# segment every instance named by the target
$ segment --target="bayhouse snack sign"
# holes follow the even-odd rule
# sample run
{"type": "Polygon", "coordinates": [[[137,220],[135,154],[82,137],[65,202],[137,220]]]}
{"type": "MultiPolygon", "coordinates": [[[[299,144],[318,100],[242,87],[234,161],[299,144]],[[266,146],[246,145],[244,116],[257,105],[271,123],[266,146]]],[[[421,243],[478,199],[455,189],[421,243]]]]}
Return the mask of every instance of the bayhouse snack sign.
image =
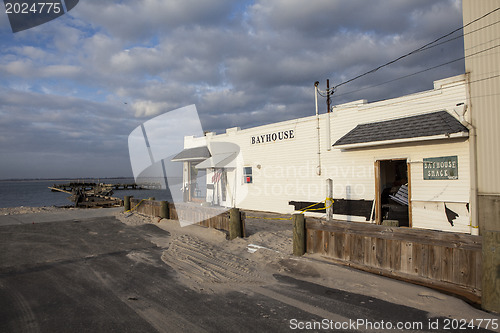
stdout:
{"type": "Polygon", "coordinates": [[[446,157],[424,158],[423,161],[423,176],[424,180],[454,180],[458,179],[458,156],[444,156],[446,157]]]}

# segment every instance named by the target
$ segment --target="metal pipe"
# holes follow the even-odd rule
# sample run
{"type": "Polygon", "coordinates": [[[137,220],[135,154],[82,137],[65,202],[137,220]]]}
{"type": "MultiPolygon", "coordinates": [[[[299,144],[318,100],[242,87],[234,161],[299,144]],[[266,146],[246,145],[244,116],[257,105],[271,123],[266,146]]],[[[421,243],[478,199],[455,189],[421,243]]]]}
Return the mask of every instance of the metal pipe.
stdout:
{"type": "MultiPolygon", "coordinates": [[[[475,127],[471,123],[465,119],[465,115],[468,109],[470,109],[467,104],[463,104],[463,111],[459,114],[456,110],[452,110],[460,117],[459,121],[469,130],[470,172],[470,229],[471,235],[479,235],[478,220],[478,209],[477,198],[478,194],[477,181],[477,158],[476,139],[477,139],[475,127]]],[[[467,89],[467,99],[471,104],[469,92],[469,89],[467,89]]],[[[470,89],[469,79],[469,75],[466,75],[467,79],[467,85],[470,89]]],[[[469,111],[469,119],[472,120],[471,114],[469,111]]],[[[462,105],[462,104],[458,104],[457,107],[462,105]]]]}

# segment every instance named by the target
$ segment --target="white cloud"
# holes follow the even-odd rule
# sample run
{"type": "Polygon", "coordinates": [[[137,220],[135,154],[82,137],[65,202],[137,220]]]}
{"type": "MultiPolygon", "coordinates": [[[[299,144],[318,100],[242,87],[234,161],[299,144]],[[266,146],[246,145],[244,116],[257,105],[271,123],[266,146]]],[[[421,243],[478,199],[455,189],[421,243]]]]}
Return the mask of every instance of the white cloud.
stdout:
{"type": "Polygon", "coordinates": [[[171,110],[169,104],[165,102],[154,102],[147,100],[141,100],[133,103],[132,107],[135,112],[136,117],[152,117],[171,110]]]}

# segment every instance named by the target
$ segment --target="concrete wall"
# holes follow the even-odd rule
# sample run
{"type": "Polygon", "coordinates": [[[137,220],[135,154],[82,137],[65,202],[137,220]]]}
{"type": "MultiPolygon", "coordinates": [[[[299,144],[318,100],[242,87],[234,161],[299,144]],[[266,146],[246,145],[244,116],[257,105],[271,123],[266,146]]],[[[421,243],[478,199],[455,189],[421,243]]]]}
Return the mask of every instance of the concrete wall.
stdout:
{"type": "Polygon", "coordinates": [[[476,143],[473,148],[477,150],[476,158],[477,168],[477,190],[478,220],[480,233],[483,237],[483,296],[482,305],[484,309],[500,313],[500,175],[498,166],[500,162],[499,146],[500,138],[500,113],[498,109],[500,104],[500,67],[498,41],[499,35],[498,22],[500,18],[500,11],[495,11],[499,6],[499,0],[463,0],[463,17],[464,25],[469,25],[464,29],[465,64],[469,79],[469,83],[471,123],[476,129],[476,143]],[[476,23],[467,24],[479,18],[476,23]],[[481,18],[490,12],[494,13],[481,18]]]}

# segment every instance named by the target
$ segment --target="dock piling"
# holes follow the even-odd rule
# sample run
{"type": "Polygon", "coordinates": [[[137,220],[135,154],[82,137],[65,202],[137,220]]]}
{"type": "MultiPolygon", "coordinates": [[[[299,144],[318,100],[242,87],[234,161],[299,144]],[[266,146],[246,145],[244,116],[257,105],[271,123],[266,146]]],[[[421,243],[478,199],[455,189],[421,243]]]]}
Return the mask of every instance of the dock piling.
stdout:
{"type": "Polygon", "coordinates": [[[168,219],[170,218],[169,213],[169,205],[168,201],[161,201],[160,214],[160,218],[164,219],[168,219]]]}
{"type": "Polygon", "coordinates": [[[130,202],[131,196],[124,196],[124,211],[126,212],[130,210],[131,209],[130,204],[130,202]]]}
{"type": "Polygon", "coordinates": [[[306,247],[306,239],[305,220],[303,214],[293,214],[292,219],[293,217],[293,256],[301,256],[305,253],[306,247]]]}
{"type": "Polygon", "coordinates": [[[239,209],[237,208],[231,208],[229,212],[230,214],[229,236],[230,241],[231,240],[243,236],[242,231],[241,215],[239,209]]]}

